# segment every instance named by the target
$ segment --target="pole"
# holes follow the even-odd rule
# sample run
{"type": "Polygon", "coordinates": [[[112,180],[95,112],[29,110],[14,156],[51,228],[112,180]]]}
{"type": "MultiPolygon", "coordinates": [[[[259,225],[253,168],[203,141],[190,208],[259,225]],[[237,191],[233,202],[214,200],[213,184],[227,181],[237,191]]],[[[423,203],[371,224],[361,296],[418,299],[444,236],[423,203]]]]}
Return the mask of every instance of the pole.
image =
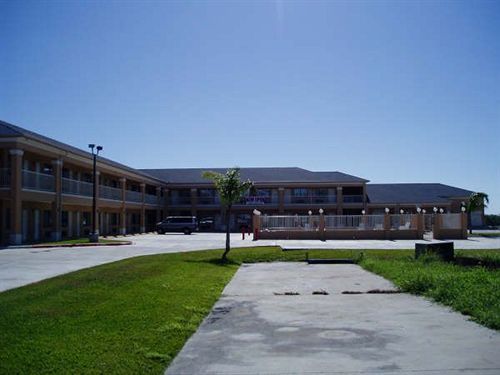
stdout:
{"type": "Polygon", "coordinates": [[[96,232],[97,227],[96,223],[97,213],[96,199],[97,191],[97,186],[96,181],[97,177],[96,164],[96,160],[97,154],[93,153],[93,194],[92,215],[92,234],[90,238],[90,242],[98,242],[98,236],[96,232]]]}

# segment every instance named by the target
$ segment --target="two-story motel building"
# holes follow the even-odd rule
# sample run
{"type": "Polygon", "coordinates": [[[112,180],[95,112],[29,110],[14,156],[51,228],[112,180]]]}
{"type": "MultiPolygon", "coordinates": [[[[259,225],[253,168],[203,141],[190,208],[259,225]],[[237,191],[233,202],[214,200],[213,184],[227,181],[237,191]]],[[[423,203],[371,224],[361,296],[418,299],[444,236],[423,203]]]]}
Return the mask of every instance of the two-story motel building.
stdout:
{"type": "MultiPolygon", "coordinates": [[[[90,153],[0,120],[0,243],[5,244],[17,244],[56,240],[86,236],[91,231],[92,209],[92,157],[90,153]]],[[[386,206],[393,212],[415,212],[418,206],[431,212],[433,207],[442,208],[448,212],[460,212],[460,206],[470,197],[471,191],[440,184],[368,184],[369,180],[339,172],[315,172],[299,168],[241,168],[242,178],[252,180],[256,186],[235,207],[231,223],[234,230],[242,223],[248,222],[253,209],[257,208],[265,214],[302,214],[322,208],[327,214],[352,215],[367,213],[383,213],[386,206]]],[[[98,228],[101,235],[127,234],[154,231],[156,222],[168,215],[189,215],[213,219],[213,230],[223,230],[223,211],[213,185],[202,177],[202,172],[208,170],[224,172],[225,169],[202,168],[198,169],[135,169],[99,156],[97,183],[98,228]]],[[[481,220],[482,212],[472,216],[477,225],[481,220]]]]}

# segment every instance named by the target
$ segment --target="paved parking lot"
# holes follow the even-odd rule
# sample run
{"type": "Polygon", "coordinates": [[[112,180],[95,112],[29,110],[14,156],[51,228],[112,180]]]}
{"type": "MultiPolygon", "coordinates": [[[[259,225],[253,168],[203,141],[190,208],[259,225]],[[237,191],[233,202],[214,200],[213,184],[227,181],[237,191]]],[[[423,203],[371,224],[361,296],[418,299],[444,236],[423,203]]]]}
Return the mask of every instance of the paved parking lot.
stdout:
{"type": "Polygon", "coordinates": [[[457,374],[500,374],[500,336],[497,332],[468,321],[466,317],[420,297],[404,294],[341,294],[345,290],[364,292],[374,289],[394,290],[391,283],[354,265],[309,265],[302,263],[263,263],[242,266],[225,289],[221,298],[196,332],[189,340],[167,370],[166,375],[203,374],[404,374],[446,375],[457,374]],[[329,295],[312,295],[314,291],[327,291],[329,295]],[[300,293],[297,295],[283,295],[287,292],[300,293]]]}
{"type": "MultiPolygon", "coordinates": [[[[56,248],[16,248],[0,250],[0,291],[17,287],[69,272],[102,264],[136,256],[198,250],[223,248],[225,243],[225,235],[221,233],[195,233],[189,236],[181,234],[171,234],[163,235],[149,234],[125,237],[133,242],[133,245],[120,246],[56,248]]],[[[416,241],[408,240],[385,241],[379,240],[332,240],[323,242],[315,240],[309,240],[251,241],[247,236],[246,240],[241,240],[241,234],[231,234],[232,247],[269,246],[279,246],[291,248],[374,249],[413,249],[416,241]]],[[[461,240],[455,241],[455,249],[482,249],[495,248],[500,249],[500,238],[481,238],[477,237],[469,240],[461,240]]]]}

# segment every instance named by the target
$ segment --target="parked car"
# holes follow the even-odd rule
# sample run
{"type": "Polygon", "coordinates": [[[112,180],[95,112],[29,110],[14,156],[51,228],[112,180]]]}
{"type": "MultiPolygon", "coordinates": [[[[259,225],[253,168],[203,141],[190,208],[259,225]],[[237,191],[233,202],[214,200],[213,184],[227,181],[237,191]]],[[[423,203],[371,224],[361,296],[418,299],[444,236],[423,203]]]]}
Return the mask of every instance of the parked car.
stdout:
{"type": "Polygon", "coordinates": [[[213,230],[215,221],[214,221],[213,217],[205,217],[199,220],[199,229],[202,230],[213,230]]]}
{"type": "Polygon", "coordinates": [[[187,235],[188,235],[195,231],[198,231],[198,222],[195,216],[171,216],[156,224],[157,231],[159,234],[163,234],[167,232],[182,232],[187,235]]]}

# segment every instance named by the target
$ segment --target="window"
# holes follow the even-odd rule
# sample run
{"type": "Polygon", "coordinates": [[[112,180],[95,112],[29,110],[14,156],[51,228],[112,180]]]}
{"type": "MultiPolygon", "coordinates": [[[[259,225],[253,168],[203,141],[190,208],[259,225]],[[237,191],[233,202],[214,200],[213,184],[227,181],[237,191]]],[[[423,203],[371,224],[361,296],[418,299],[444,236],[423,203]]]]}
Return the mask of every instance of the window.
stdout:
{"type": "Polygon", "coordinates": [[[69,222],[69,216],[68,211],[62,211],[61,216],[61,226],[66,227],[68,226],[69,222]]]}
{"type": "Polygon", "coordinates": [[[89,212],[83,212],[82,215],[82,223],[80,223],[84,226],[89,226],[91,223],[91,213],[89,212]]]}
{"type": "Polygon", "coordinates": [[[52,225],[52,212],[49,210],[44,210],[43,213],[43,220],[44,226],[45,228],[53,226],[52,225]]]}
{"type": "Polygon", "coordinates": [[[296,189],[292,189],[292,195],[296,197],[306,197],[308,194],[308,189],[304,188],[294,188],[296,189]]]}

